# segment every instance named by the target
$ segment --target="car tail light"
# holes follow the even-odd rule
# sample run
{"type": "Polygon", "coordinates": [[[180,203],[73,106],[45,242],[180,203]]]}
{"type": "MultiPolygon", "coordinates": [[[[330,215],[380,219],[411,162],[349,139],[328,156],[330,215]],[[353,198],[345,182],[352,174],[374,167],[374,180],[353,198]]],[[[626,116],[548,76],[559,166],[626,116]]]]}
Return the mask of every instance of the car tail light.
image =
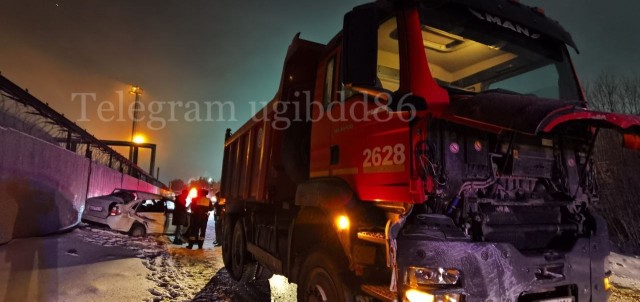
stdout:
{"type": "Polygon", "coordinates": [[[120,207],[116,205],[117,206],[112,207],[110,212],[110,216],[114,216],[119,215],[122,213],[120,207]]]}

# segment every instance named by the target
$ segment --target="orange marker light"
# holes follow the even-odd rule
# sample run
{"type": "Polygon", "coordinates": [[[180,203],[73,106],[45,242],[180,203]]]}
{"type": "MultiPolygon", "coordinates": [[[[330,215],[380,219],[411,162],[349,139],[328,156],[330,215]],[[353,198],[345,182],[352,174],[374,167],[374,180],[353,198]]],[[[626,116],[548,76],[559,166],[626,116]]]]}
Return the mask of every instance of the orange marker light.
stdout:
{"type": "Polygon", "coordinates": [[[350,226],[350,222],[348,217],[344,215],[339,215],[336,220],[336,224],[339,230],[345,230],[349,228],[350,226]]]}

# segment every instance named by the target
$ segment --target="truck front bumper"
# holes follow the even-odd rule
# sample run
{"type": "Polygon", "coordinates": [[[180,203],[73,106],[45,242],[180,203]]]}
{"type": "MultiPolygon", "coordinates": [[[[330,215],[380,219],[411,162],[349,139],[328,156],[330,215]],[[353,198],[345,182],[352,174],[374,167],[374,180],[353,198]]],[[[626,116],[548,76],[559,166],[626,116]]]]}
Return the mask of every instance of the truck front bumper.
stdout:
{"type": "Polygon", "coordinates": [[[397,239],[398,293],[402,295],[411,288],[408,284],[408,267],[456,269],[462,274],[457,284],[443,288],[430,287],[416,288],[422,291],[443,297],[447,293],[457,293],[464,297],[463,301],[503,302],[542,301],[553,298],[569,297],[573,300],[547,300],[551,301],[606,301],[608,294],[604,287],[604,261],[609,252],[608,237],[604,235],[577,239],[571,250],[560,252],[543,252],[527,254],[519,251],[510,244],[501,243],[451,241],[430,241],[414,236],[405,236],[397,239]]]}

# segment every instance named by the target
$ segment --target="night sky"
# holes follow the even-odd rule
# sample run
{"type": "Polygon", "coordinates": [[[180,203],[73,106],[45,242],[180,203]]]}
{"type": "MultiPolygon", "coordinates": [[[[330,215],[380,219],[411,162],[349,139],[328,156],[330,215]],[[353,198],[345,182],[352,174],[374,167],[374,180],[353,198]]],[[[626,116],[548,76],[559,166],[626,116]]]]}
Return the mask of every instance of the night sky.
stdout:
{"type": "MultiPolygon", "coordinates": [[[[131,132],[131,121],[100,122],[96,113],[99,101],[118,102],[116,91],[125,91],[124,100],[126,106],[134,100],[127,92],[131,84],[141,85],[144,90],[141,101],[195,101],[199,102],[230,101],[236,104],[236,121],[214,122],[169,122],[163,130],[148,130],[142,122],[141,130],[149,142],[158,144],[158,160],[162,180],[203,176],[219,179],[225,128],[237,129],[251,116],[249,102],[269,101],[277,90],[285,52],[294,35],[300,31],[302,38],[326,44],[341,28],[343,15],[354,6],[367,1],[249,1],[107,0],[0,0],[0,72],[74,121],[78,121],[82,115],[79,99],[71,100],[71,93],[96,93],[97,101],[88,103],[88,122],[77,122],[100,139],[129,140],[131,132]]],[[[640,29],[636,14],[640,9],[640,2],[629,0],[607,1],[582,0],[544,1],[529,0],[524,3],[545,8],[547,15],[559,20],[573,35],[580,51],[580,55],[572,54],[583,81],[594,77],[603,70],[628,74],[636,73],[640,66],[640,39],[636,31],[640,29]]],[[[178,118],[185,112],[178,110],[178,118]]]]}

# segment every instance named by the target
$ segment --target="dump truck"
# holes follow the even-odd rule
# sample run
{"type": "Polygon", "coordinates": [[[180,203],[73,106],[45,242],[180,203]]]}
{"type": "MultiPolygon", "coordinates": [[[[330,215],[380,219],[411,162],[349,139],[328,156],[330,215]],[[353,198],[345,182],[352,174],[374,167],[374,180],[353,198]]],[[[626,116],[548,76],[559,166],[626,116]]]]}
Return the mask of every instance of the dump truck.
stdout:
{"type": "Polygon", "coordinates": [[[245,124],[225,137],[221,192],[226,207],[222,253],[226,269],[235,280],[244,281],[260,276],[283,275],[296,284],[299,301],[541,301],[548,302],[607,301],[608,281],[603,261],[609,252],[606,222],[592,209],[599,196],[592,153],[600,129],[611,128],[623,134],[625,147],[639,149],[640,117],[590,110],[569,54],[578,50],[570,34],[541,10],[510,0],[383,0],[355,7],[344,16],[343,30],[325,45],[294,37],[285,58],[280,85],[275,97],[245,124]]]}

